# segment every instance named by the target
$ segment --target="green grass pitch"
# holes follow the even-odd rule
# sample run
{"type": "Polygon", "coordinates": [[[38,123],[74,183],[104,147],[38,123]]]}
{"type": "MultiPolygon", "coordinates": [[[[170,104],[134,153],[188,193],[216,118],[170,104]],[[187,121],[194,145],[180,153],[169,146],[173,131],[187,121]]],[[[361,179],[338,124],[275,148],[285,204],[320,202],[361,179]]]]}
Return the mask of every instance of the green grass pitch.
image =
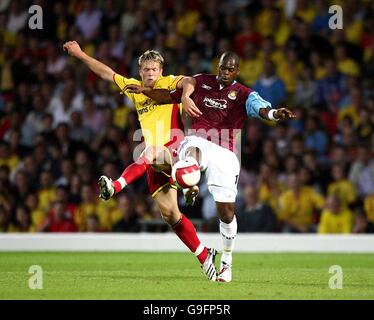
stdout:
{"type": "Polygon", "coordinates": [[[374,254],[314,254],[306,253],[300,254],[278,253],[255,254],[237,253],[234,256],[233,283],[213,283],[208,281],[201,272],[199,264],[192,254],[184,253],[154,253],[150,252],[134,253],[95,252],[91,253],[44,253],[40,252],[28,253],[2,252],[0,256],[0,299],[133,299],[138,300],[175,299],[179,300],[190,299],[224,300],[237,299],[241,300],[258,299],[374,299],[374,254]],[[41,265],[43,272],[43,290],[31,290],[28,285],[31,276],[28,272],[30,265],[41,265]],[[332,290],[328,285],[331,275],[328,268],[333,265],[340,265],[343,271],[343,288],[332,290]]]}

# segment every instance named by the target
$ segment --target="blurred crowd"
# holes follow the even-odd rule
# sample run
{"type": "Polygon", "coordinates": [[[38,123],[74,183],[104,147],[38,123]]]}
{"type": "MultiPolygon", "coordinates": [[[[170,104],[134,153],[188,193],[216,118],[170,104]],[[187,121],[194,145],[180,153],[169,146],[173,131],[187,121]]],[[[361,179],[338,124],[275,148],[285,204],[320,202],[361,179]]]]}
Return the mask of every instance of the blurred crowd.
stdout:
{"type": "MultiPolygon", "coordinates": [[[[275,107],[287,106],[297,114],[298,119],[274,125],[257,119],[249,119],[241,137],[241,171],[237,209],[239,232],[374,233],[374,2],[361,0],[335,0],[331,3],[323,0],[260,0],[192,0],[188,1],[156,0],[125,0],[14,1],[2,0],[0,8],[0,232],[106,232],[168,231],[168,227],[159,223],[160,215],[149,194],[145,176],[106,203],[98,199],[97,179],[102,173],[114,179],[133,161],[132,152],[138,143],[133,141],[133,134],[139,127],[136,112],[130,101],[120,94],[115,86],[100,79],[82,63],[67,55],[61,48],[65,41],[76,40],[85,52],[108,65],[119,74],[138,78],[137,56],[149,49],[159,50],[165,58],[164,74],[193,75],[202,72],[215,73],[219,55],[228,49],[237,52],[241,58],[240,82],[256,90],[275,107]],[[43,8],[43,29],[30,30],[28,8],[35,3],[43,8]],[[341,5],[343,12],[343,29],[329,29],[329,4],[341,5]]],[[[214,202],[202,180],[200,197],[194,207],[186,207],[180,198],[181,211],[193,219],[199,220],[201,231],[217,231],[218,225],[214,202]]]]}

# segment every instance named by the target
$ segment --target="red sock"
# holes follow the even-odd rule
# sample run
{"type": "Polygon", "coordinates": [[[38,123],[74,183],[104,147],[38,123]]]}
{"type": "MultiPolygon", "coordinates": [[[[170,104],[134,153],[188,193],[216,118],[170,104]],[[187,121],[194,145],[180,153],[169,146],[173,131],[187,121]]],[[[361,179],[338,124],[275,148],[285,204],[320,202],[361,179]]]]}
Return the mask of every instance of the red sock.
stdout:
{"type": "MultiPolygon", "coordinates": [[[[201,243],[197,235],[195,227],[192,223],[187,217],[182,214],[182,216],[180,220],[177,224],[173,226],[174,231],[184,244],[189,248],[192,253],[195,253],[201,243]]],[[[205,245],[202,251],[197,257],[201,264],[203,264],[207,257],[208,253],[205,245]]]]}
{"type": "Polygon", "coordinates": [[[124,187],[126,185],[130,184],[134,181],[141,177],[147,170],[151,164],[145,157],[142,157],[138,159],[138,160],[127,167],[126,168],[121,175],[121,178],[120,178],[113,182],[113,185],[116,193],[120,192],[124,187]],[[119,180],[122,180],[122,184],[121,183],[119,180]],[[125,181],[123,181],[124,178],[125,181]]]}

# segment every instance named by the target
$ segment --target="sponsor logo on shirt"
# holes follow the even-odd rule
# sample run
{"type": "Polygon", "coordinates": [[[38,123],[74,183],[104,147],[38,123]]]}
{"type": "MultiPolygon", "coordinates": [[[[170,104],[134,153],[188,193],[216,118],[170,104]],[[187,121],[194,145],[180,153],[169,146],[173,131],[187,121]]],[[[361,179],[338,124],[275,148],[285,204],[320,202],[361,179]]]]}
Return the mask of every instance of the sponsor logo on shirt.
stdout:
{"type": "Polygon", "coordinates": [[[237,91],[230,91],[228,95],[228,98],[232,100],[236,100],[237,96],[237,91]]]}
{"type": "Polygon", "coordinates": [[[204,102],[206,107],[222,109],[226,109],[227,107],[227,101],[223,99],[214,99],[206,97],[205,97],[203,101],[204,102]]]}
{"type": "Polygon", "coordinates": [[[149,106],[144,106],[141,108],[137,109],[138,116],[139,115],[141,115],[150,111],[153,111],[155,109],[155,105],[151,105],[149,106]]]}
{"type": "Polygon", "coordinates": [[[201,84],[203,85],[201,87],[204,89],[209,90],[213,89],[211,87],[205,84],[201,84]]]}

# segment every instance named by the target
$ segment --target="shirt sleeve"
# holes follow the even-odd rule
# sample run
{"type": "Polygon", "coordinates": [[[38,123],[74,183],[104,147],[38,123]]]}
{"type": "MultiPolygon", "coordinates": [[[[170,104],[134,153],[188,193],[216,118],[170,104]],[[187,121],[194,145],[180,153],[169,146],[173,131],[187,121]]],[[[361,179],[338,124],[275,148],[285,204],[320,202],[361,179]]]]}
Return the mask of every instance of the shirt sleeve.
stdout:
{"type": "Polygon", "coordinates": [[[114,82],[127,97],[134,103],[135,103],[134,95],[133,93],[129,93],[123,90],[125,86],[130,84],[141,85],[140,81],[136,79],[132,78],[127,78],[123,76],[116,73],[113,76],[113,80],[114,82]]]}
{"type": "Polygon", "coordinates": [[[184,78],[184,76],[180,75],[178,76],[170,76],[172,77],[172,81],[170,85],[169,86],[169,90],[173,90],[177,89],[177,86],[178,82],[184,78]]]}
{"type": "Polygon", "coordinates": [[[252,91],[248,96],[246,102],[246,107],[247,115],[253,117],[259,118],[260,119],[264,119],[260,116],[259,112],[261,108],[272,108],[271,103],[263,99],[256,91],[252,91]]]}

